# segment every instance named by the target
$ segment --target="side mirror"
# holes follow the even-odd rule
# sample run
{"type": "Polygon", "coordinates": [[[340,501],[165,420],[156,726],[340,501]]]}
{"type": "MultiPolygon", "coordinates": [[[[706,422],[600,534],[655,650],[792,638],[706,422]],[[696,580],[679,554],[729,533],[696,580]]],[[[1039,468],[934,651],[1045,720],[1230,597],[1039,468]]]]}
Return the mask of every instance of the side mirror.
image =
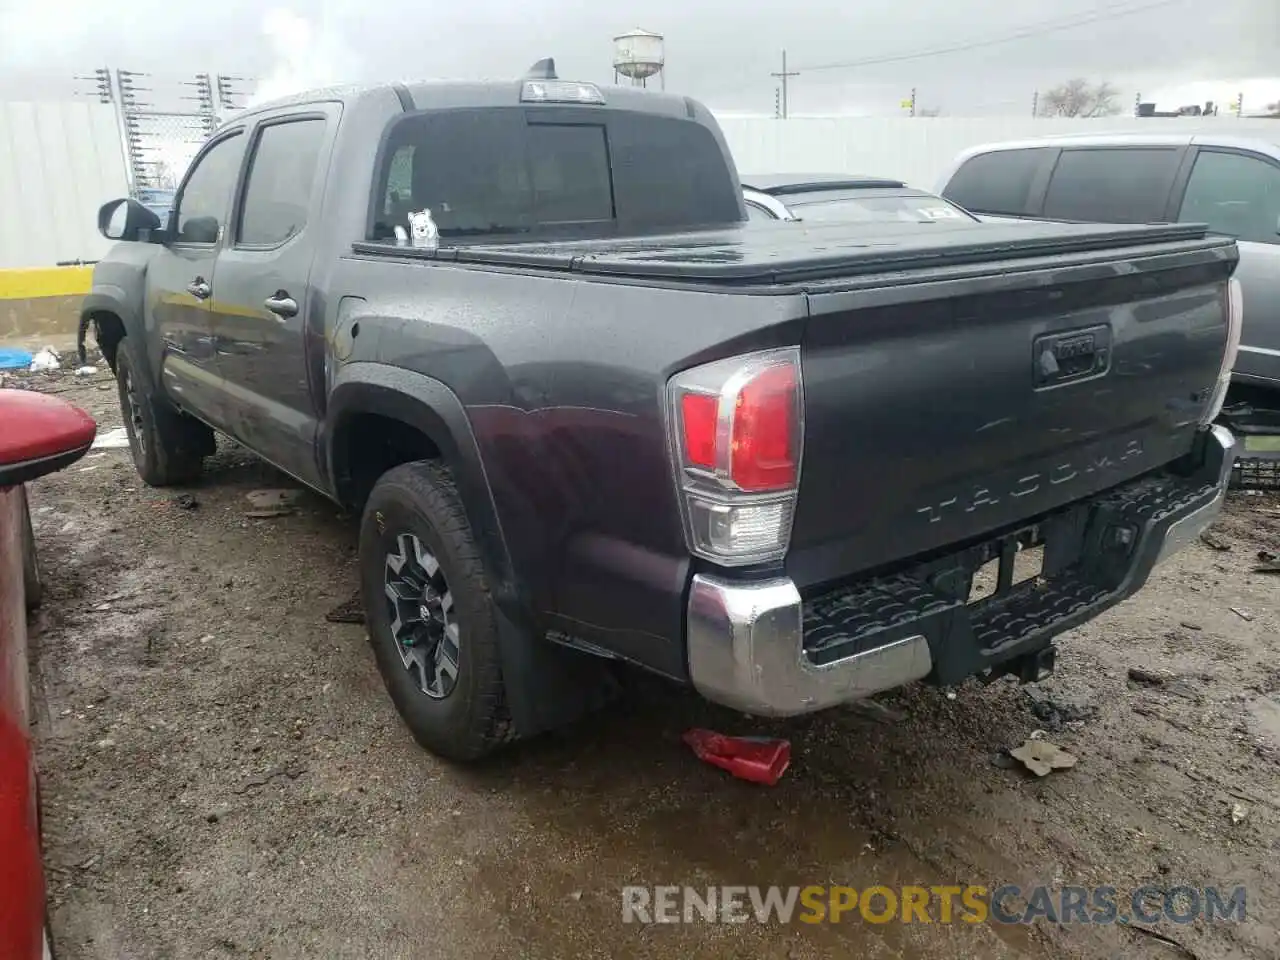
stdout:
{"type": "Polygon", "coordinates": [[[155,213],[133,198],[125,198],[107,203],[100,208],[98,216],[98,230],[108,239],[113,240],[151,242],[161,230],[161,221],[155,213]]]}
{"type": "Polygon", "coordinates": [[[21,390],[2,390],[0,394],[0,421],[7,425],[0,433],[0,488],[15,486],[64,468],[82,457],[89,449],[96,435],[96,422],[85,412],[56,396],[21,390]]]}

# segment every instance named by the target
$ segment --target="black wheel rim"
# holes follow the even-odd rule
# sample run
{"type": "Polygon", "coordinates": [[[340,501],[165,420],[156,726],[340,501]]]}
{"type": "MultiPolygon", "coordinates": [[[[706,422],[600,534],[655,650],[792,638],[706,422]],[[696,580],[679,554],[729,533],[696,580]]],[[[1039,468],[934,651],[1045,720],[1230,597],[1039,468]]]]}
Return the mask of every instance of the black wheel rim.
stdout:
{"type": "Polygon", "coordinates": [[[121,371],[122,389],[127,431],[130,439],[141,457],[146,455],[145,432],[143,424],[143,407],[142,398],[127,367],[121,371]]]}
{"type": "Polygon", "coordinates": [[[402,533],[395,538],[395,551],[387,553],[384,570],[384,584],[392,639],[407,671],[412,675],[419,689],[431,699],[444,699],[452,692],[457,682],[460,643],[460,633],[452,596],[439,561],[415,534],[402,533]]]}

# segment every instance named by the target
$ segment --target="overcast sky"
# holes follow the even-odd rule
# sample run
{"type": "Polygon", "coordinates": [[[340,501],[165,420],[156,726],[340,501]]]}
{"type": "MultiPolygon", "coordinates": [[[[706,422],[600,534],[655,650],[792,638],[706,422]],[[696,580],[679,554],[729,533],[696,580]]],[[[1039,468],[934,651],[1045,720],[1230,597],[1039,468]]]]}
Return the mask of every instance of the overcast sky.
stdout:
{"type": "Polygon", "coordinates": [[[297,0],[276,5],[245,0],[114,0],[0,0],[0,97],[25,99],[64,96],[76,88],[72,78],[103,66],[155,72],[166,77],[199,70],[252,76],[274,91],[346,80],[418,77],[511,77],[542,56],[555,56],[561,77],[610,81],[612,36],[638,26],[666,35],[667,89],[693,95],[723,113],[772,113],[781,49],[789,51],[792,114],[853,113],[892,114],[914,86],[919,104],[953,114],[1030,113],[1032,94],[1076,75],[1114,83],[1127,112],[1137,92],[1167,108],[1211,97],[1224,104],[1243,88],[1248,111],[1280,99],[1280,0],[834,0],[793,0],[753,3],[736,0],[520,0],[297,0]],[[877,59],[891,62],[836,68],[834,64],[877,59]]]}

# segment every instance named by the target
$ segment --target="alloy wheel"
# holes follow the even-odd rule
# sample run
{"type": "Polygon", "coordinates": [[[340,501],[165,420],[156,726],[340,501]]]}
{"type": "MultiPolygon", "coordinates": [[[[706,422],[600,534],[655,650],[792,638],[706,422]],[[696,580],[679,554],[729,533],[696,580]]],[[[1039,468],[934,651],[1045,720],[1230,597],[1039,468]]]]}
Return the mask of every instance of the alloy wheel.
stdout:
{"type": "Polygon", "coordinates": [[[415,534],[402,533],[395,538],[395,552],[387,553],[384,570],[384,583],[391,634],[405,667],[415,678],[415,682],[422,692],[432,699],[443,699],[451,693],[457,682],[460,642],[460,632],[452,596],[439,561],[415,534]]]}
{"type": "Polygon", "coordinates": [[[123,385],[127,409],[123,412],[127,415],[127,426],[130,437],[134,442],[140,455],[146,457],[146,444],[142,398],[130,370],[126,367],[122,372],[123,385]]]}

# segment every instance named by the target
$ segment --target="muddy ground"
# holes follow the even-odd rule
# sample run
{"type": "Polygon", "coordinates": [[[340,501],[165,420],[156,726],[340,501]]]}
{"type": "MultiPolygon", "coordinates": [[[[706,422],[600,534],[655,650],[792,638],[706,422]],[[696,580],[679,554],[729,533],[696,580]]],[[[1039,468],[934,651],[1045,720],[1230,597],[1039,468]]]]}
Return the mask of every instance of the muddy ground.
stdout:
{"type": "MultiPolygon", "coordinates": [[[[39,742],[53,934],[60,960],[209,957],[602,958],[1018,957],[1261,958],[1280,955],[1280,579],[1254,571],[1259,549],[1280,552],[1280,499],[1235,495],[1215,531],[1225,551],[1197,543],[1157,573],[1141,595],[1062,640],[1058,675],[1033,696],[1010,681],[946,692],[921,686],[881,698],[880,705],[780,723],[752,722],[652,680],[637,679],[627,700],[568,731],[524,744],[475,769],[452,767],[417,749],[385,696],[361,627],[326,622],[324,614],[354,592],[354,522],[309,493],[291,516],[249,520],[247,491],[295,484],[226,442],[190,501],[141,485],[124,450],[96,451],[67,471],[33,484],[36,529],[49,589],[34,625],[39,742]],[[620,889],[627,884],[1019,884],[1247,886],[1247,921],[1150,926],[906,924],[622,924],[620,889]],[[750,786],[696,761],[678,738],[693,723],[736,733],[783,733],[794,742],[795,763],[777,788],[750,786]],[[1080,757],[1076,767],[1036,780],[1000,755],[1036,731],[1080,757]],[[1128,680],[1129,667],[1166,672],[1163,684],[1128,680]]],[[[60,392],[98,417],[103,432],[120,424],[112,383],[107,376],[19,378],[21,385],[60,392]]]]}

